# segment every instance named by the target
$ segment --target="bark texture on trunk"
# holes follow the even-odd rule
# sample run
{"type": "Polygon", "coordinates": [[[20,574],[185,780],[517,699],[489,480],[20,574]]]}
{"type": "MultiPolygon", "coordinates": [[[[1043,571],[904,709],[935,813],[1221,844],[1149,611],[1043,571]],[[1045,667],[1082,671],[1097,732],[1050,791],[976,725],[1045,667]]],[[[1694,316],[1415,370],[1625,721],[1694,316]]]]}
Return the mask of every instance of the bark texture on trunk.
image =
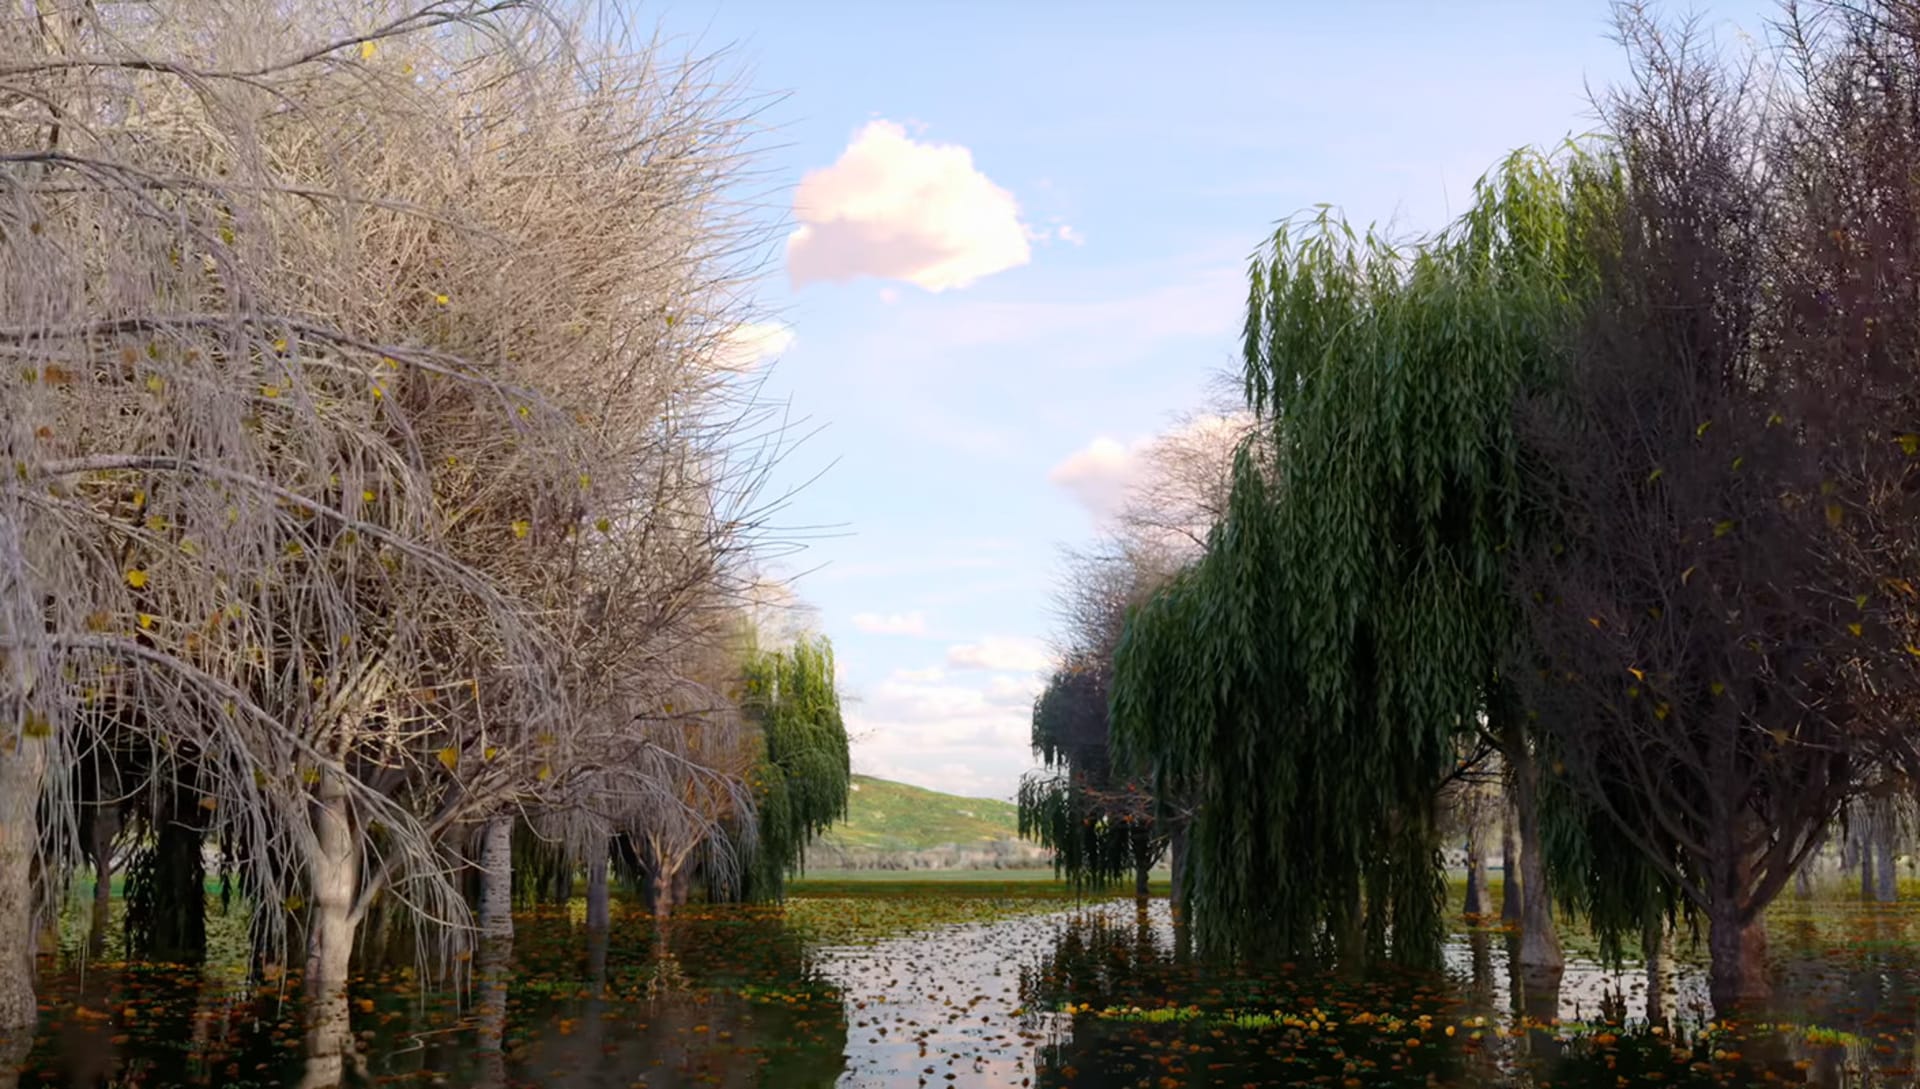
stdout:
{"type": "Polygon", "coordinates": [[[606,844],[602,843],[587,860],[587,905],[586,920],[589,930],[604,931],[610,926],[609,884],[608,879],[609,857],[606,844]]]}
{"type": "Polygon", "coordinates": [[[1716,1012],[1725,1016],[1744,1008],[1764,1003],[1772,994],[1766,968],[1767,938],[1763,914],[1757,913],[1751,921],[1741,922],[1739,906],[1715,904],[1710,911],[1709,947],[1711,956],[1709,987],[1716,1012]]]}
{"type": "Polygon", "coordinates": [[[307,1086],[340,1085],[352,1046],[347,989],[356,926],[352,913],[357,894],[360,865],[359,843],[352,821],[345,784],[332,772],[323,773],[310,806],[315,843],[307,865],[312,901],[305,982],[309,1004],[306,1046],[308,1059],[307,1086]]]}
{"type": "Polygon", "coordinates": [[[1666,1021],[1665,996],[1667,984],[1665,962],[1665,923],[1658,915],[1651,915],[1643,928],[1642,944],[1647,980],[1647,1017],[1649,1025],[1663,1025],[1666,1021]]]}
{"type": "Polygon", "coordinates": [[[513,819],[510,815],[492,819],[484,826],[481,853],[482,876],[479,919],[482,941],[509,940],[513,937],[512,902],[512,841],[513,819]]]}
{"type": "MultiPolygon", "coordinates": [[[[25,1035],[31,1043],[31,1030],[39,1018],[33,987],[36,975],[36,907],[32,881],[33,861],[38,851],[37,807],[49,759],[44,740],[0,735],[0,1040],[12,1033],[25,1035]]],[[[1,728],[11,735],[14,715],[0,718],[1,728]]]]}
{"type": "Polygon", "coordinates": [[[1519,962],[1522,967],[1538,972],[1563,969],[1564,961],[1551,915],[1551,902],[1546,878],[1538,804],[1538,765],[1522,741],[1509,758],[1515,789],[1515,802],[1521,842],[1520,872],[1521,888],[1521,935],[1519,962]]]}

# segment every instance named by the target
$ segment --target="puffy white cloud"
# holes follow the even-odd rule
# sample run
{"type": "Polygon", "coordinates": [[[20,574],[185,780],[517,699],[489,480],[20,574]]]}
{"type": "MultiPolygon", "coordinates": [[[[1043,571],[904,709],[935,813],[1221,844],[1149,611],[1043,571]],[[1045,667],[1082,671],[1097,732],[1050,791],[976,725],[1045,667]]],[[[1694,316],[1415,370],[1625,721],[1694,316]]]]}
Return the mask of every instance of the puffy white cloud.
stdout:
{"type": "Polygon", "coordinates": [[[927,629],[924,615],[919,611],[900,614],[859,613],[853,616],[852,621],[856,629],[864,633],[888,635],[924,635],[927,629]]]}
{"type": "Polygon", "coordinates": [[[786,255],[790,280],[797,286],[812,282],[842,282],[865,276],[910,282],[932,292],[964,287],[986,276],[1028,263],[1032,250],[1014,197],[975,168],[971,151],[960,145],[916,142],[901,124],[877,119],[863,127],[833,165],[806,173],[796,191],[794,212],[801,225],[789,236],[786,255]]]}
{"type": "Polygon", "coordinates": [[[718,339],[713,351],[713,364],[717,369],[739,373],[749,372],[762,364],[783,354],[793,343],[795,336],[790,327],[774,322],[748,322],[735,325],[718,339]]]}
{"type": "Polygon", "coordinates": [[[1124,504],[1138,467],[1139,455],[1145,448],[1148,439],[1128,445],[1108,436],[1099,436],[1055,465],[1048,473],[1049,481],[1063,488],[1098,517],[1107,517],[1118,512],[1124,504]]]}
{"type": "Polygon", "coordinates": [[[1035,673],[1052,667],[1054,657],[1040,641],[1034,639],[1013,637],[988,637],[976,643],[959,644],[949,647],[946,660],[949,667],[962,670],[976,670],[1009,673],[1035,673]]]}
{"type": "MultiPolygon", "coordinates": [[[[1233,451],[1252,423],[1250,415],[1240,412],[1229,415],[1199,414],[1159,434],[1127,443],[1100,435],[1056,464],[1048,473],[1048,480],[1072,494],[1100,523],[1109,523],[1132,503],[1139,502],[1161,508],[1177,522],[1206,523],[1210,507],[1223,496],[1222,485],[1231,468],[1233,451]]],[[[1204,523],[1185,527],[1204,535],[1204,523]]]]}
{"type": "Polygon", "coordinates": [[[1040,678],[992,678],[985,688],[950,682],[940,670],[899,670],[845,706],[856,771],[952,793],[1011,798],[1021,773],[1030,767],[1030,706],[1041,685],[1040,678]]]}

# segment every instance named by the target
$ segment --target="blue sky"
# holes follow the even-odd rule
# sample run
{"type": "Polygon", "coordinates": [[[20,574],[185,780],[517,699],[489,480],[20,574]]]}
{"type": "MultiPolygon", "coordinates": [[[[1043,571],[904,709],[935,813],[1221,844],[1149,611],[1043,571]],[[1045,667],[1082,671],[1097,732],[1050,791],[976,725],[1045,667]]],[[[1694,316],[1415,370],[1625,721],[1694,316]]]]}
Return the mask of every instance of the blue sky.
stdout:
{"type": "MultiPolygon", "coordinates": [[[[1124,480],[1127,450],[1208,402],[1210,385],[1234,363],[1246,260],[1279,219],[1326,201],[1354,220],[1430,231],[1460,209],[1474,180],[1513,147],[1554,142],[1594,127],[1587,93],[1625,74],[1602,0],[1460,3],[1202,3],[1183,7],[1118,0],[945,2],[673,0],[629,13],[658,22],[677,48],[728,48],[747,89],[772,94],[759,166],[779,235],[804,234],[776,252],[757,297],[773,320],[759,344],[776,352],[766,390],[820,429],[779,470],[784,485],[822,474],[792,501],[786,522],[845,526],[792,562],[798,590],[838,649],[856,770],[963,794],[1008,797],[1028,766],[1028,715],[1040,682],[1062,547],[1090,542],[1100,513],[1057,479],[1063,463],[1124,480]]],[[[1763,4],[1696,5],[1729,41],[1734,24],[1757,30],[1763,4]]]]}

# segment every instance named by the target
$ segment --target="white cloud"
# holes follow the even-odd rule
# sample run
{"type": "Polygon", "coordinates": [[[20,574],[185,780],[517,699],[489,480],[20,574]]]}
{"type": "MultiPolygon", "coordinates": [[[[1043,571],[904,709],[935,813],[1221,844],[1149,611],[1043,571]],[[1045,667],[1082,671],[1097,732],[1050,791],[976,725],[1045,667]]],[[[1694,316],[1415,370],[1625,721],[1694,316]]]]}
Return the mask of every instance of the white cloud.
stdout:
{"type": "MultiPolygon", "coordinates": [[[[1159,434],[1127,443],[1100,435],[1056,464],[1048,473],[1048,480],[1071,494],[1101,523],[1111,522],[1133,499],[1149,500],[1154,506],[1173,508],[1185,516],[1177,520],[1203,523],[1209,502],[1230,470],[1235,446],[1253,422],[1250,414],[1239,412],[1229,415],[1199,414],[1159,434]]],[[[1205,524],[1187,527],[1203,536],[1205,524]]]]}
{"type": "Polygon", "coordinates": [[[1099,436],[1055,465],[1048,473],[1049,481],[1064,489],[1098,517],[1110,517],[1121,509],[1130,490],[1147,439],[1127,445],[1107,436],[1099,436]]]}
{"type": "Polygon", "coordinates": [[[918,636],[927,633],[925,618],[921,612],[916,611],[903,614],[860,613],[853,616],[852,621],[856,629],[869,634],[918,636]]]}
{"type": "Polygon", "coordinates": [[[932,292],[964,287],[988,275],[1028,263],[1032,252],[1014,197],[975,168],[970,150],[958,145],[917,142],[899,123],[877,119],[862,128],[832,166],[807,172],[795,193],[795,215],[801,224],[788,238],[787,261],[790,280],[797,286],[812,282],[842,282],[865,276],[909,282],[932,292]]]}
{"type": "Polygon", "coordinates": [[[717,369],[739,373],[749,372],[765,362],[782,355],[792,344],[796,336],[788,326],[771,322],[749,322],[736,325],[718,338],[714,348],[713,364],[717,369]]]}
{"type": "Polygon", "coordinates": [[[846,706],[855,770],[951,793],[1011,798],[1021,773],[1031,766],[1031,704],[1041,685],[1039,678],[992,678],[985,689],[948,681],[940,670],[900,670],[846,706]]]}
{"type": "Polygon", "coordinates": [[[1077,246],[1085,244],[1085,236],[1070,225],[1062,224],[1057,228],[1057,237],[1061,240],[1077,246]]]}
{"type": "Polygon", "coordinates": [[[1053,656],[1042,643],[1034,639],[1014,637],[988,637],[976,643],[960,644],[949,647],[946,662],[953,669],[1014,673],[1035,673],[1052,667],[1053,656]]]}

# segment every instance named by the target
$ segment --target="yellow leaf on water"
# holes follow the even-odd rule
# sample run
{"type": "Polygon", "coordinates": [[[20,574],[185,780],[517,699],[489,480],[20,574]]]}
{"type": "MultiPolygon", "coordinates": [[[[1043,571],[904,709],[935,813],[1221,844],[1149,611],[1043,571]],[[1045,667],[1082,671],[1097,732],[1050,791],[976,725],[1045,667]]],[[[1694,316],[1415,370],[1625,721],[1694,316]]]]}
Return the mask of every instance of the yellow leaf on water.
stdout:
{"type": "Polygon", "coordinates": [[[436,754],[439,761],[450,772],[456,769],[459,758],[459,752],[457,748],[451,746],[442,749],[436,754]]]}
{"type": "Polygon", "coordinates": [[[148,581],[148,574],[145,570],[136,568],[126,571],[124,578],[130,587],[137,589],[145,588],[148,581]]]}

